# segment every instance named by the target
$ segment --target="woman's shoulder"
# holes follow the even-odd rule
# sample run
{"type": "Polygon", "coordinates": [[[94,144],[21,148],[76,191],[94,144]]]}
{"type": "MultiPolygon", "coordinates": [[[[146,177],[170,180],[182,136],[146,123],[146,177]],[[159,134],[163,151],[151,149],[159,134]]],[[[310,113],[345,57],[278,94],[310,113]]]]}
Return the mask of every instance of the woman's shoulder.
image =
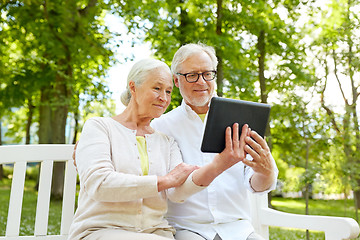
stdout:
{"type": "Polygon", "coordinates": [[[92,117],[88,119],[85,121],[85,124],[93,124],[100,123],[104,122],[104,118],[102,117],[92,117]]]}
{"type": "Polygon", "coordinates": [[[84,127],[85,126],[92,126],[103,127],[108,128],[112,126],[114,121],[111,117],[92,117],[85,121],[84,127]]]}

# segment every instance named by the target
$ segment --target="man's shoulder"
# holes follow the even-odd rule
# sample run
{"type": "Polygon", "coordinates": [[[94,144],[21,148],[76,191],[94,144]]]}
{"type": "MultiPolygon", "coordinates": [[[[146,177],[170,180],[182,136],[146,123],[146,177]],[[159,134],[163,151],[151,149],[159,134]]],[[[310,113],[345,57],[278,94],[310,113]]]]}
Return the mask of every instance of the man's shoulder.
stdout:
{"type": "Polygon", "coordinates": [[[158,125],[159,124],[163,124],[167,122],[169,122],[176,121],[181,115],[181,108],[180,106],[172,110],[167,113],[164,114],[158,118],[154,119],[152,122],[152,124],[158,125]]]}

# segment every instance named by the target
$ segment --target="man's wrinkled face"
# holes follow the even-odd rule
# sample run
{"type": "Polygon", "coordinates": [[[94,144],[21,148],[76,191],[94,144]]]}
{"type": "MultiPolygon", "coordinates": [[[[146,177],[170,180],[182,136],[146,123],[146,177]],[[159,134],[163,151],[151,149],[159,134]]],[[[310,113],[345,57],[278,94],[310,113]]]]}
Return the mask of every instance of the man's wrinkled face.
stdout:
{"type": "MultiPolygon", "coordinates": [[[[215,79],[211,81],[206,81],[200,74],[198,81],[192,83],[186,82],[185,76],[174,74],[174,81],[176,86],[179,87],[180,92],[184,100],[195,112],[200,113],[205,113],[203,112],[198,112],[197,109],[208,109],[208,105],[214,93],[215,87],[215,79]]],[[[190,56],[182,63],[179,66],[178,72],[182,74],[193,73],[202,73],[207,71],[211,71],[215,70],[212,64],[211,58],[204,52],[199,52],[201,53],[196,53],[190,56]]]]}

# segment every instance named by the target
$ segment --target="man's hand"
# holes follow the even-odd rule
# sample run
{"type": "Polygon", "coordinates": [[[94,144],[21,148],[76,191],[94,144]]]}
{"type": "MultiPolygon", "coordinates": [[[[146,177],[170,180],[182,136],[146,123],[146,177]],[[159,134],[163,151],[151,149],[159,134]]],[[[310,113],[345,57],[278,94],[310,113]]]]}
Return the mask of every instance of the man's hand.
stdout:
{"type": "Polygon", "coordinates": [[[225,149],[218,155],[220,160],[214,159],[217,160],[219,169],[223,171],[229,168],[239,162],[244,160],[246,156],[245,147],[246,144],[245,139],[250,133],[250,130],[247,124],[243,125],[240,138],[239,137],[239,123],[233,123],[232,132],[230,127],[227,127],[225,135],[225,149]]]}
{"type": "Polygon", "coordinates": [[[249,129],[247,124],[243,125],[240,139],[239,136],[239,124],[235,123],[232,128],[228,127],[225,133],[225,149],[219,154],[215,156],[214,160],[210,163],[202,167],[193,174],[193,179],[194,183],[200,186],[207,186],[219,175],[224,171],[231,167],[237,163],[245,159],[246,155],[244,148],[246,144],[245,139],[249,134],[249,129]],[[230,133],[233,132],[233,134],[230,133]]]}
{"type": "Polygon", "coordinates": [[[256,191],[263,191],[269,188],[272,184],[274,180],[274,161],[267,143],[259,134],[254,131],[250,131],[250,135],[245,138],[246,145],[245,147],[245,151],[252,156],[253,160],[243,159],[243,163],[252,168],[256,172],[251,179],[251,184],[252,188],[256,191]]]}

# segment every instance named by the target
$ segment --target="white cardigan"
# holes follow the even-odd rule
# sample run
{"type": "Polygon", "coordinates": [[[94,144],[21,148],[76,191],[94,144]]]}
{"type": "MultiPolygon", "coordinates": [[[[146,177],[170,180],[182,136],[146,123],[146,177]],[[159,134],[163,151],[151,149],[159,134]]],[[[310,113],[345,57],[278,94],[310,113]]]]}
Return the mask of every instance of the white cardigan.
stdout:
{"type": "Polygon", "coordinates": [[[77,166],[80,178],[80,189],[78,205],[70,230],[69,239],[80,239],[93,231],[105,228],[119,228],[131,231],[152,233],[156,229],[174,231],[164,218],[167,208],[167,198],[175,202],[182,202],[190,195],[203,189],[192,182],[192,173],[182,186],[161,192],[157,191],[157,176],[164,176],[182,161],[181,153],[174,139],[158,132],[146,135],[147,151],[149,159],[149,174],[143,177],[140,162],[140,158],[137,147],[136,131],[127,128],[111,118],[97,118],[90,119],[85,123],[76,152],[77,166]]]}

